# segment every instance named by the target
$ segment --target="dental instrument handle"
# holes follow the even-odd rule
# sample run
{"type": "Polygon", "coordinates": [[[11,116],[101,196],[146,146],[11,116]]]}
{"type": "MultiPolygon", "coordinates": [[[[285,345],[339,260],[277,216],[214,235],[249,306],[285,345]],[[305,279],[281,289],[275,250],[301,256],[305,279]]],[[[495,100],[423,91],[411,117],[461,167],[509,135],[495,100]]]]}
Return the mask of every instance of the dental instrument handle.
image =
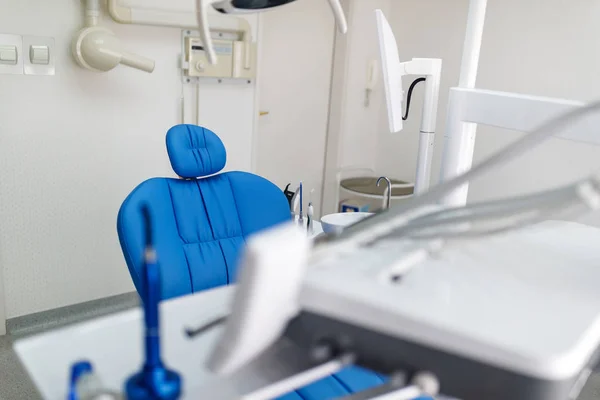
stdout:
{"type": "Polygon", "coordinates": [[[79,361],[72,365],[71,370],[69,393],[66,400],[79,400],[79,395],[77,385],[79,380],[84,376],[93,372],[93,367],[89,361],[79,361]]]}
{"type": "Polygon", "coordinates": [[[304,220],[303,217],[303,186],[302,182],[300,182],[299,191],[300,204],[299,211],[299,224],[302,225],[303,225],[304,220]]]}
{"type": "Polygon", "coordinates": [[[111,400],[122,400],[121,394],[107,389],[100,378],[95,372],[91,363],[86,360],[76,362],[72,365],[71,370],[69,393],[66,400],[94,400],[98,399],[111,400]]]}
{"type": "Polygon", "coordinates": [[[291,203],[291,215],[292,221],[295,221],[295,217],[296,209],[298,208],[298,204],[300,200],[300,187],[299,185],[295,192],[291,203]]]}
{"type": "Polygon", "coordinates": [[[313,202],[309,202],[307,214],[307,229],[308,233],[312,235],[314,232],[314,228],[313,224],[314,218],[314,209],[312,203],[313,202]]]}
{"type": "Polygon", "coordinates": [[[156,253],[153,247],[153,241],[150,212],[146,205],[141,210],[144,223],[146,241],[144,252],[144,270],[142,278],[143,282],[144,297],[143,302],[145,326],[145,355],[146,357],[144,369],[149,369],[161,366],[160,353],[160,340],[159,313],[158,308],[160,300],[160,279],[156,256],[156,253]]]}
{"type": "Polygon", "coordinates": [[[160,357],[160,322],[159,307],[161,290],[160,281],[160,271],[157,262],[157,256],[153,244],[153,239],[150,210],[147,205],[143,205],[141,211],[146,239],[144,254],[142,300],[144,312],[145,334],[145,360],[142,370],[127,380],[125,389],[128,400],[144,400],[148,399],[159,400],[174,400],[180,397],[182,384],[180,375],[175,372],[166,369],[160,357]]]}
{"type": "Polygon", "coordinates": [[[160,344],[158,310],[158,306],[160,299],[160,284],[158,272],[158,266],[156,263],[156,255],[154,250],[151,246],[147,246],[145,250],[144,260],[146,265],[143,277],[145,290],[145,298],[143,302],[145,323],[145,352],[146,356],[145,369],[158,367],[162,365],[160,358],[160,344]]]}

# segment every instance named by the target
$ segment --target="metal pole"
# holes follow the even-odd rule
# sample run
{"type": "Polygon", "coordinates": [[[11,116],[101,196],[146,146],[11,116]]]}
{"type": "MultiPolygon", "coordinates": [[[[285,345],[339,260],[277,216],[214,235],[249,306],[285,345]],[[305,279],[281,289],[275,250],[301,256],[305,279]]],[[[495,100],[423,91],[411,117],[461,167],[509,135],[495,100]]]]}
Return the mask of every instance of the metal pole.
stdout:
{"type": "MultiPolygon", "coordinates": [[[[470,169],[472,164],[477,125],[472,123],[466,123],[457,118],[453,118],[453,107],[449,105],[446,130],[444,152],[441,170],[441,182],[449,180],[470,169]]],[[[470,5],[462,59],[459,87],[470,89],[475,88],[480,57],[480,53],[487,7],[487,0],[471,0],[470,5]]],[[[450,206],[460,206],[466,204],[468,192],[468,183],[444,198],[443,204],[450,206]]]]}
{"type": "Polygon", "coordinates": [[[425,89],[422,119],[419,137],[419,150],[417,162],[417,169],[415,183],[415,195],[429,190],[434,149],[440,86],[442,67],[442,60],[433,59],[428,61],[430,69],[429,73],[425,82],[425,89]]]}

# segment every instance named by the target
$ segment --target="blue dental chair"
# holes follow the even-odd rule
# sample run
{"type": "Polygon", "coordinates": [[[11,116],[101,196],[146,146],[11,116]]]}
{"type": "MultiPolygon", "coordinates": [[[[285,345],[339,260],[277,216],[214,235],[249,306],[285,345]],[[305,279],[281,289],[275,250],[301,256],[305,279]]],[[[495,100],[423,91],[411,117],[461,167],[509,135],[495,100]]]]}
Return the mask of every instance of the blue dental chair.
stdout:
{"type": "MultiPolygon", "coordinates": [[[[290,211],[286,197],[280,189],[264,178],[246,172],[230,172],[217,174],[226,165],[226,150],[221,140],[210,130],[195,125],[177,125],[168,131],[166,139],[167,151],[174,171],[184,179],[156,178],[150,179],[137,186],[123,203],[118,215],[117,228],[121,246],[130,274],[138,292],[142,289],[141,280],[142,256],[144,247],[140,206],[144,203],[148,205],[154,218],[155,245],[161,269],[162,299],[169,299],[229,284],[235,282],[238,256],[246,238],[254,233],[290,219],[290,211]]],[[[338,398],[382,384],[385,378],[358,367],[350,367],[336,374],[280,398],[282,400],[322,400],[338,398]]]]}

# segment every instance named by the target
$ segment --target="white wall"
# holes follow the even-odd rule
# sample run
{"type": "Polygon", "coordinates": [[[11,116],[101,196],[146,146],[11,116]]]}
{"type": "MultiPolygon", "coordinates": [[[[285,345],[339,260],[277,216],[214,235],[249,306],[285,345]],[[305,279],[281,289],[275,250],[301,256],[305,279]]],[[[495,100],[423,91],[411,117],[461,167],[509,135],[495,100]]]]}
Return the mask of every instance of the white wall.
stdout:
{"type": "MultiPolygon", "coordinates": [[[[150,177],[172,175],[164,144],[165,131],[180,122],[182,89],[178,64],[180,49],[180,29],[117,25],[105,17],[103,24],[113,29],[131,49],[156,60],[156,72],[148,74],[122,67],[103,75],[79,69],[73,62],[70,53],[70,41],[83,22],[80,0],[0,0],[0,28],[7,33],[53,36],[56,40],[57,70],[53,77],[0,75],[0,266],[4,269],[5,305],[8,318],[130,291],[133,287],[121,253],[116,232],[116,216],[121,202],[135,186],[150,177]]],[[[240,89],[208,87],[200,90],[201,121],[224,137],[230,159],[228,168],[249,169],[251,160],[251,140],[254,117],[254,88],[240,89]]],[[[186,104],[195,104],[195,96],[186,88],[186,104]]]]}
{"type": "MultiPolygon", "coordinates": [[[[560,0],[490,0],[482,50],[478,87],[587,101],[598,97],[600,92],[600,54],[597,50],[600,46],[600,3],[594,0],[582,0],[571,2],[560,0]]],[[[468,0],[404,0],[394,3],[391,22],[398,40],[402,58],[419,57],[439,57],[444,59],[436,155],[434,162],[434,180],[437,180],[442,149],[448,89],[458,83],[460,61],[468,4],[468,0]]],[[[473,201],[549,187],[573,180],[600,168],[600,148],[556,139],[545,144],[538,150],[486,178],[473,182],[468,200],[473,201]]],[[[377,161],[380,171],[402,178],[411,177],[415,174],[417,137],[422,89],[413,98],[414,109],[403,133],[393,137],[386,133],[385,120],[382,114],[377,161]]],[[[483,127],[479,129],[475,153],[476,163],[518,138],[522,134],[483,127]]]]}
{"type": "Polygon", "coordinates": [[[346,83],[345,122],[343,130],[343,139],[341,145],[341,168],[359,165],[372,168],[376,166],[377,134],[377,122],[384,104],[382,95],[383,91],[381,74],[376,90],[371,95],[369,107],[365,106],[365,99],[369,61],[374,60],[379,60],[379,48],[377,44],[377,29],[374,10],[381,9],[389,14],[390,0],[354,0],[352,6],[349,38],[350,42],[348,60],[349,66],[346,83]]]}
{"type": "Polygon", "coordinates": [[[263,13],[261,17],[262,38],[260,44],[259,98],[261,111],[270,113],[260,118],[256,135],[256,172],[283,188],[290,182],[294,187],[290,190],[295,190],[299,181],[303,181],[305,208],[308,203],[311,189],[315,190],[312,198],[315,208],[315,215],[319,216],[326,142],[335,23],[328,3],[322,0],[301,0],[279,9],[263,13]]]}

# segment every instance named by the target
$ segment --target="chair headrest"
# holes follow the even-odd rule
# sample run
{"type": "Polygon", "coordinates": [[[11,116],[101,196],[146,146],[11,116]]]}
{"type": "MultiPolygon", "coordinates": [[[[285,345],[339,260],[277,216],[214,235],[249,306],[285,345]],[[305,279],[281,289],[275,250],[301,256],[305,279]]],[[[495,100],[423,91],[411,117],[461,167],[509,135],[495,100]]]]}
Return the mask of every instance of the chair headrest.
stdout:
{"type": "Polygon", "coordinates": [[[226,163],[226,150],[221,140],[216,134],[209,130],[198,125],[177,125],[171,128],[167,133],[166,139],[167,151],[170,159],[171,165],[176,174],[183,178],[194,178],[206,176],[216,173],[223,169],[226,163]]]}

